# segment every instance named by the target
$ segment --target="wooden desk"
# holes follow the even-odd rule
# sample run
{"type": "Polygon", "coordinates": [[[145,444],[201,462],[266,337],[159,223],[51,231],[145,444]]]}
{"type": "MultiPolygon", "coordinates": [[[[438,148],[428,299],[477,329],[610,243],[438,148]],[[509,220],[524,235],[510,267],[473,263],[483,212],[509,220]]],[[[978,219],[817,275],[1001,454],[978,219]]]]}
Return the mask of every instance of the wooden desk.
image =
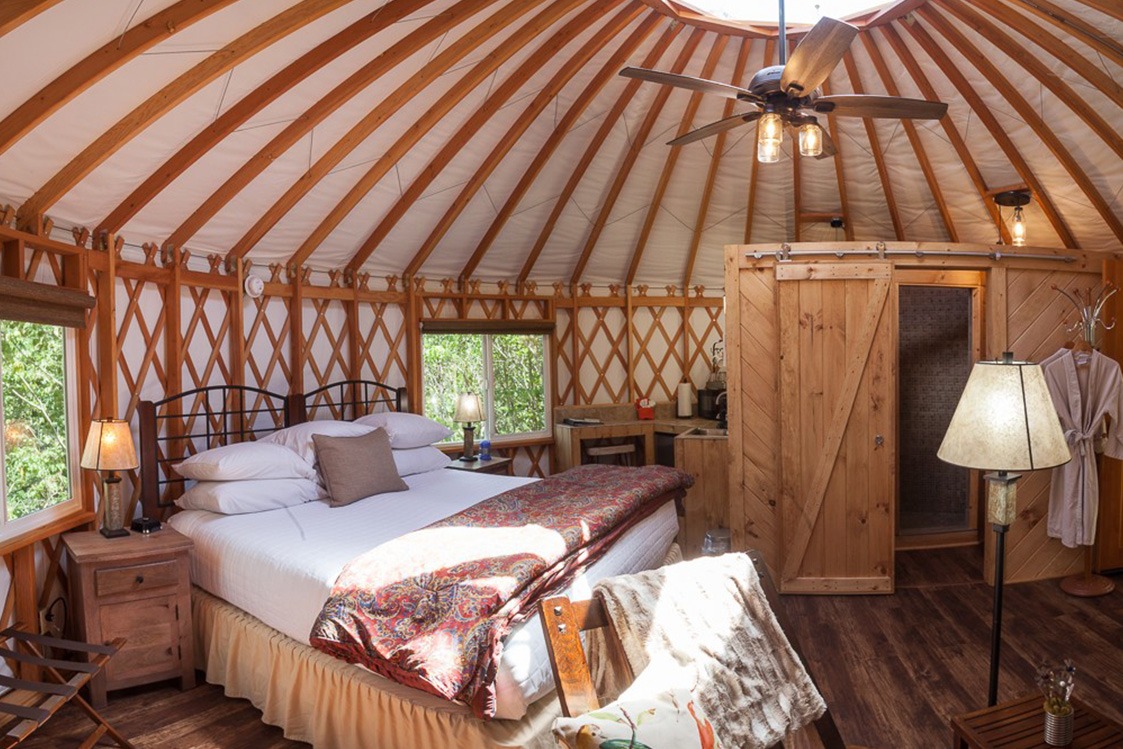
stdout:
{"type": "MultiPolygon", "coordinates": [[[[1051,749],[1044,741],[1044,716],[1042,695],[1037,694],[952,718],[953,749],[998,749],[1003,747],[1022,749],[1051,749]]],[[[1123,726],[1105,717],[1076,698],[1071,700],[1075,709],[1072,749],[1104,749],[1123,746],[1123,726]]]]}
{"type": "Polygon", "coordinates": [[[642,455],[641,465],[653,465],[655,461],[654,434],[655,430],[653,421],[632,421],[590,426],[580,426],[576,427],[560,424],[554,427],[555,449],[557,461],[557,473],[582,464],[582,442],[599,439],[611,439],[620,440],[629,438],[639,440],[638,452],[642,455]]]}

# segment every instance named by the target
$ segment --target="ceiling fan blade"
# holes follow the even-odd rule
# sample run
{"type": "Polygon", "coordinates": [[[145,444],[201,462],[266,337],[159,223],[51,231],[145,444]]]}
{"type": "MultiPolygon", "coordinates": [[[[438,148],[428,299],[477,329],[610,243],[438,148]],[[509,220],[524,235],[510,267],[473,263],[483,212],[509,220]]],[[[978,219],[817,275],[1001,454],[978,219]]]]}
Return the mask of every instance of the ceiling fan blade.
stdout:
{"type": "Polygon", "coordinates": [[[898,97],[871,95],[834,95],[818,98],[811,107],[815,112],[834,115],[873,118],[924,119],[940,119],[947,111],[947,103],[898,97]]]}
{"type": "Polygon", "coordinates": [[[731,116],[711,123],[689,132],[671,141],[666,145],[680,146],[756,121],[763,113],[755,111],[731,116]]]}
{"type": "Polygon", "coordinates": [[[683,88],[702,93],[712,94],[731,99],[747,101],[758,101],[759,97],[744,89],[729,84],[688,76],[634,67],[626,67],[619,72],[621,76],[683,88]]]}
{"type": "Polygon", "coordinates": [[[843,57],[859,30],[850,24],[832,18],[824,17],[819,20],[798,45],[785,65],[781,79],[781,90],[795,96],[806,96],[823,84],[843,57]]]}

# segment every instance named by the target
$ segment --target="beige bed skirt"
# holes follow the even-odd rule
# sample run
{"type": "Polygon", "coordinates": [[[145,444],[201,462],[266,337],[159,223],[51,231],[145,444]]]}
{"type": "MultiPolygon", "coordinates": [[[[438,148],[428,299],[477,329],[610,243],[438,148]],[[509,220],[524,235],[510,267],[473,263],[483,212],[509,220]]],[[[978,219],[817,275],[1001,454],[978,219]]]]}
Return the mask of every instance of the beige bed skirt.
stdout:
{"type": "Polygon", "coordinates": [[[223,685],[227,696],[247,699],[262,711],[264,722],[282,727],[286,737],[311,743],[318,749],[428,749],[445,746],[460,749],[555,748],[549,727],[561,712],[555,695],[537,701],[520,721],[480,721],[464,707],[424,694],[327,655],[290,638],[234,606],[195,587],[192,604],[196,642],[197,666],[205,671],[207,682],[223,685]]]}

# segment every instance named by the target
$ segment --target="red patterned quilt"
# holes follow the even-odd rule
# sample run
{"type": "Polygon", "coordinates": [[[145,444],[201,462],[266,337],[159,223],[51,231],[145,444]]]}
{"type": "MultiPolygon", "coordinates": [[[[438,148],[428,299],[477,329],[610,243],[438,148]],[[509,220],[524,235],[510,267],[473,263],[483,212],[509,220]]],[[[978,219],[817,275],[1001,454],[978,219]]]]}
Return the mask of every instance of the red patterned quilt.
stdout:
{"type": "Polygon", "coordinates": [[[495,712],[494,682],[504,637],[514,624],[531,615],[538,600],[571,581],[580,569],[596,560],[619,535],[660,506],[659,497],[690,487],[694,478],[678,470],[656,465],[639,469],[587,464],[495,496],[448,518],[378,546],[347,563],[309,636],[313,647],[347,661],[360,664],[397,681],[470,706],[478,717],[490,718],[495,712]]]}

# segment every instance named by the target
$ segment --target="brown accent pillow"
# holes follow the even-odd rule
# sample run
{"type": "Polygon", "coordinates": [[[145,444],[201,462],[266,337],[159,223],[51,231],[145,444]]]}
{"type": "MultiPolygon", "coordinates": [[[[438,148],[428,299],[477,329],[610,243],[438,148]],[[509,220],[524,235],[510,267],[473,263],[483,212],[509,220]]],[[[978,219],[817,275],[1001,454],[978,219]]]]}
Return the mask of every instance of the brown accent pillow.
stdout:
{"type": "Polygon", "coordinates": [[[408,490],[408,486],[400,477],[393,458],[388,433],[380,428],[365,435],[349,437],[336,437],[318,434],[312,436],[320,472],[329,494],[329,504],[333,507],[344,506],[363,498],[383,493],[408,490]]]}

